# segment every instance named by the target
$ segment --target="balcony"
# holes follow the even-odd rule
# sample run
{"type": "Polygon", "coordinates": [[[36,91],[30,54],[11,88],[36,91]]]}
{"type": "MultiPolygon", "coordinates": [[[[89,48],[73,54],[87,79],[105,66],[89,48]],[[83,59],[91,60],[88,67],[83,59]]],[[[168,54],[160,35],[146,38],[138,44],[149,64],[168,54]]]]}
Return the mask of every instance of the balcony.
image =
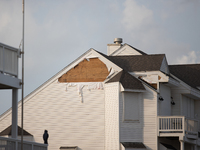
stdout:
{"type": "Polygon", "coordinates": [[[158,136],[185,136],[190,139],[198,139],[198,133],[200,130],[199,122],[198,120],[186,118],[185,116],[159,116],[158,119],[158,136]]]}
{"type": "MultiPolygon", "coordinates": [[[[20,150],[21,148],[21,140],[10,138],[0,137],[0,150],[20,150]]],[[[41,144],[33,142],[23,141],[23,149],[26,150],[45,150],[49,149],[46,147],[49,145],[45,144],[41,144]]]]}
{"type": "Polygon", "coordinates": [[[20,56],[20,50],[16,48],[6,45],[2,43],[0,43],[0,89],[8,89],[17,88],[17,89],[21,88],[20,84],[21,80],[19,79],[18,78],[18,59],[20,56]]]}

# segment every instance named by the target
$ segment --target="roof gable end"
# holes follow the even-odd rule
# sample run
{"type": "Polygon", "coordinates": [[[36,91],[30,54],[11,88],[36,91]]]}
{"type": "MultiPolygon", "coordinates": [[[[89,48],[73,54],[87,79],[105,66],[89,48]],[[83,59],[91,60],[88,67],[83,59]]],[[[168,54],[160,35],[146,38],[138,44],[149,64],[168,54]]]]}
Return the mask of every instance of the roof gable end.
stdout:
{"type": "Polygon", "coordinates": [[[115,56],[130,55],[148,55],[146,53],[142,52],[142,51],[135,48],[125,43],[122,47],[119,48],[111,54],[109,55],[111,56],[115,56]]]}

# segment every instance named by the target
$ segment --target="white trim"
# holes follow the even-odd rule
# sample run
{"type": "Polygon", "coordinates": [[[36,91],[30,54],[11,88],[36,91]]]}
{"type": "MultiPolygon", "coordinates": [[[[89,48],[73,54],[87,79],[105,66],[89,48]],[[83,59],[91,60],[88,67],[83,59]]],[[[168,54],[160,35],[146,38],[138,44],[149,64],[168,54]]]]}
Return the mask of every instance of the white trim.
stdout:
{"type": "Polygon", "coordinates": [[[137,53],[139,53],[136,55],[143,55],[135,49],[129,45],[125,43],[124,45],[119,48],[109,55],[110,56],[116,56],[125,50],[126,50],[126,47],[128,47],[137,53]]]}

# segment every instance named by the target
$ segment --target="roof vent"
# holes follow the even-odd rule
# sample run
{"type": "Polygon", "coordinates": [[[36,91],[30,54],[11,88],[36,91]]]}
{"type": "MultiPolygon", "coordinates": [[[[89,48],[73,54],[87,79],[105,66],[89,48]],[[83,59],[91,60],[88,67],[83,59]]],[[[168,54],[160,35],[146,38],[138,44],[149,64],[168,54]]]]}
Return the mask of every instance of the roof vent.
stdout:
{"type": "Polygon", "coordinates": [[[121,38],[115,38],[114,41],[115,44],[121,44],[123,41],[123,39],[121,38]]]}

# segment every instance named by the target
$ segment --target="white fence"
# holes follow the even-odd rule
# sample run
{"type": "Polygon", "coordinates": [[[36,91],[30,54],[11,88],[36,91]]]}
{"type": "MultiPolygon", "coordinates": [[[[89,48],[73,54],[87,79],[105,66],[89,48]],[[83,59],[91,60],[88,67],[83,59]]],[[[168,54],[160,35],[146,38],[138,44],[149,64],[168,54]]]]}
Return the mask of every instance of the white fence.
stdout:
{"type": "MultiPolygon", "coordinates": [[[[0,150],[20,150],[21,148],[21,140],[9,138],[0,137],[0,150]]],[[[49,149],[46,147],[49,145],[45,144],[42,144],[33,142],[23,141],[23,149],[26,150],[45,150],[49,149]]]]}
{"type": "Polygon", "coordinates": [[[189,119],[183,116],[163,116],[161,117],[162,116],[158,117],[159,132],[169,133],[172,132],[170,133],[180,132],[185,134],[185,132],[187,133],[191,133],[198,134],[199,129],[199,125],[197,124],[199,124],[198,120],[193,119],[189,119]]]}
{"type": "Polygon", "coordinates": [[[0,43],[0,72],[15,76],[17,77],[18,73],[18,59],[20,56],[20,50],[4,44],[0,43]]]}

